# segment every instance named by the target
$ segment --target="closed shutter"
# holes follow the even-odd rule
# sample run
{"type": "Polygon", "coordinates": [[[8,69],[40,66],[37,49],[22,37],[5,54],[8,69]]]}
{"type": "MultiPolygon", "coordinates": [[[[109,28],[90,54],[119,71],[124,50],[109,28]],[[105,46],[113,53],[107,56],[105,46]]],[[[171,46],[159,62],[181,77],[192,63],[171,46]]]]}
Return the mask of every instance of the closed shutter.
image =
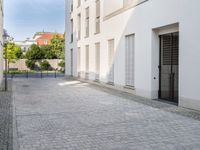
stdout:
{"type": "Polygon", "coordinates": [[[90,36],[89,35],[89,8],[90,7],[86,8],[86,21],[85,19],[86,27],[86,37],[90,36]]]}
{"type": "Polygon", "coordinates": [[[71,19],[71,42],[73,42],[73,19],[71,19]]]}
{"type": "Polygon", "coordinates": [[[168,35],[164,35],[162,38],[163,46],[163,65],[178,65],[178,44],[179,44],[178,40],[178,36],[173,36],[170,34],[166,34],[168,35]]]}
{"type": "Polygon", "coordinates": [[[171,65],[171,43],[172,45],[171,41],[172,43],[171,38],[171,34],[167,34],[169,35],[164,35],[163,38],[163,42],[162,40],[163,44],[163,65],[171,65]]]}
{"type": "Polygon", "coordinates": [[[86,56],[85,59],[86,63],[85,61],[86,66],[86,70],[85,68],[86,73],[85,78],[88,79],[89,79],[89,45],[87,45],[86,48],[86,54],[85,52],[86,56]]]}
{"type": "Polygon", "coordinates": [[[81,68],[81,56],[80,47],[78,48],[77,59],[77,67],[78,77],[80,77],[80,73],[81,69],[80,66],[81,68]]]}
{"type": "Polygon", "coordinates": [[[95,59],[95,80],[99,80],[100,66],[100,43],[96,43],[95,48],[96,46],[95,59]]]}
{"type": "Polygon", "coordinates": [[[109,71],[108,78],[108,82],[112,84],[114,83],[114,40],[109,40],[108,43],[108,61],[109,69],[108,67],[109,71]]]}
{"type": "Polygon", "coordinates": [[[81,38],[81,14],[78,14],[78,35],[77,36],[79,41],[81,38]]]}
{"type": "Polygon", "coordinates": [[[100,0],[97,0],[96,3],[96,17],[100,17],[100,0]]]}
{"type": "Polygon", "coordinates": [[[126,36],[126,57],[125,61],[126,59],[125,65],[126,65],[125,69],[126,79],[126,86],[130,86],[133,87],[135,86],[134,75],[134,67],[135,69],[134,65],[135,66],[134,62],[135,58],[134,60],[135,54],[135,43],[134,45],[135,36],[133,35],[128,35],[130,36],[126,36]]]}
{"type": "Polygon", "coordinates": [[[71,49],[71,76],[73,76],[73,49],[71,49]]]}
{"type": "Polygon", "coordinates": [[[172,42],[172,46],[173,44],[172,49],[172,54],[173,52],[172,57],[172,65],[178,65],[179,58],[178,60],[179,54],[179,39],[178,35],[175,34],[173,37],[172,42]]]}

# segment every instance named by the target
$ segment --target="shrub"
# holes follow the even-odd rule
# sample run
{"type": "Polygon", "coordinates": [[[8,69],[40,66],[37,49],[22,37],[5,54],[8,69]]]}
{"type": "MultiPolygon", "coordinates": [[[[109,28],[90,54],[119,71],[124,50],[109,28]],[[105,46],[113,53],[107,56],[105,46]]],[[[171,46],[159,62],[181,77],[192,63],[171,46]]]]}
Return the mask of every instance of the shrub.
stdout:
{"type": "Polygon", "coordinates": [[[33,70],[34,69],[36,65],[35,66],[36,61],[34,60],[26,60],[26,65],[29,69],[33,70]]]}
{"type": "Polygon", "coordinates": [[[65,61],[63,60],[58,63],[58,64],[61,68],[60,72],[61,71],[64,72],[65,70],[65,61]]]}
{"type": "Polygon", "coordinates": [[[40,68],[43,70],[50,70],[51,66],[47,60],[44,60],[40,62],[40,68]]]}

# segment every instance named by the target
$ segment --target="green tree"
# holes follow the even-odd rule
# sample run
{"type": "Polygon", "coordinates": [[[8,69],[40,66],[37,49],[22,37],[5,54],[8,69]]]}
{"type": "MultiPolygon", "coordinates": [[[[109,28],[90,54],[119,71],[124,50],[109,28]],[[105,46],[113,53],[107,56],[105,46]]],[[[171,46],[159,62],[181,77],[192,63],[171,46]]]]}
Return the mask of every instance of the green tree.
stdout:
{"type": "Polygon", "coordinates": [[[40,47],[35,44],[33,44],[32,46],[31,44],[30,50],[28,50],[26,54],[26,58],[29,60],[37,60],[44,59],[45,54],[44,53],[40,48],[40,47]]]}
{"type": "Polygon", "coordinates": [[[40,47],[41,50],[44,54],[44,59],[56,59],[57,57],[55,53],[55,52],[52,51],[52,49],[51,45],[45,45],[40,47]]]}
{"type": "Polygon", "coordinates": [[[65,71],[65,61],[63,60],[61,61],[57,64],[61,67],[60,71],[63,72],[65,71]]]}
{"type": "Polygon", "coordinates": [[[57,55],[55,56],[60,59],[64,59],[64,51],[65,43],[65,39],[59,36],[60,35],[56,35],[52,38],[51,43],[51,45],[50,43],[53,52],[57,55]]]}
{"type": "Polygon", "coordinates": [[[21,59],[23,57],[23,53],[21,49],[17,44],[15,47],[15,51],[14,49],[15,53],[15,54],[17,58],[17,59],[21,59]]]}
{"type": "Polygon", "coordinates": [[[4,45],[4,58],[7,58],[8,62],[8,70],[9,68],[9,64],[11,63],[15,63],[17,59],[20,59],[22,55],[22,51],[20,47],[13,43],[8,43],[4,45]]]}

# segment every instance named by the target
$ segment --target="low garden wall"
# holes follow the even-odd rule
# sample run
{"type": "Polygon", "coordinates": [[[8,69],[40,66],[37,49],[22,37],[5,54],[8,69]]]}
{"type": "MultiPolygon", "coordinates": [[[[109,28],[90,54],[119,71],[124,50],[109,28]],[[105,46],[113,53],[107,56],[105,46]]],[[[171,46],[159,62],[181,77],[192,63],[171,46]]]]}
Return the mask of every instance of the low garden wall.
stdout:
{"type": "MultiPolygon", "coordinates": [[[[25,61],[26,63],[26,59],[20,59],[18,60],[14,63],[10,63],[9,66],[10,70],[12,68],[16,69],[17,68],[19,70],[29,70],[31,69],[27,68],[25,61]]],[[[61,68],[58,64],[63,60],[59,59],[46,59],[49,63],[51,65],[52,69],[56,69],[60,70],[61,68]]],[[[4,62],[4,71],[5,69],[5,60],[4,62]]],[[[35,64],[40,64],[38,62],[35,64]]]]}

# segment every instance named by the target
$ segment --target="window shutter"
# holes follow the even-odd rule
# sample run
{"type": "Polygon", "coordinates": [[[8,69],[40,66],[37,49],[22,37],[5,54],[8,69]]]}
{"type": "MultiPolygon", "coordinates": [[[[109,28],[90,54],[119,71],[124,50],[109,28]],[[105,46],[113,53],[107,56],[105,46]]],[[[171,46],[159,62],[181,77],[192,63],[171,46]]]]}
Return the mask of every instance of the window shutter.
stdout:
{"type": "Polygon", "coordinates": [[[95,79],[98,80],[99,80],[100,68],[100,43],[96,43],[95,47],[96,45],[95,58],[95,79]]]}
{"type": "Polygon", "coordinates": [[[96,17],[100,17],[100,0],[97,0],[96,3],[96,17]]]}
{"type": "Polygon", "coordinates": [[[109,40],[108,43],[108,63],[109,67],[108,70],[109,68],[108,81],[110,83],[114,83],[114,40],[109,40]]]}
{"type": "Polygon", "coordinates": [[[135,43],[134,45],[135,40],[135,36],[133,35],[128,35],[130,36],[126,36],[126,57],[125,61],[126,59],[125,66],[126,64],[125,70],[126,68],[125,72],[126,76],[126,86],[129,86],[134,87],[135,85],[134,77],[135,67],[134,68],[135,64],[134,62],[135,58],[134,60],[135,56],[135,43]]]}
{"type": "Polygon", "coordinates": [[[88,74],[89,70],[89,45],[87,45],[86,48],[86,59],[85,57],[86,61],[85,59],[86,63],[86,71],[88,74]]]}

